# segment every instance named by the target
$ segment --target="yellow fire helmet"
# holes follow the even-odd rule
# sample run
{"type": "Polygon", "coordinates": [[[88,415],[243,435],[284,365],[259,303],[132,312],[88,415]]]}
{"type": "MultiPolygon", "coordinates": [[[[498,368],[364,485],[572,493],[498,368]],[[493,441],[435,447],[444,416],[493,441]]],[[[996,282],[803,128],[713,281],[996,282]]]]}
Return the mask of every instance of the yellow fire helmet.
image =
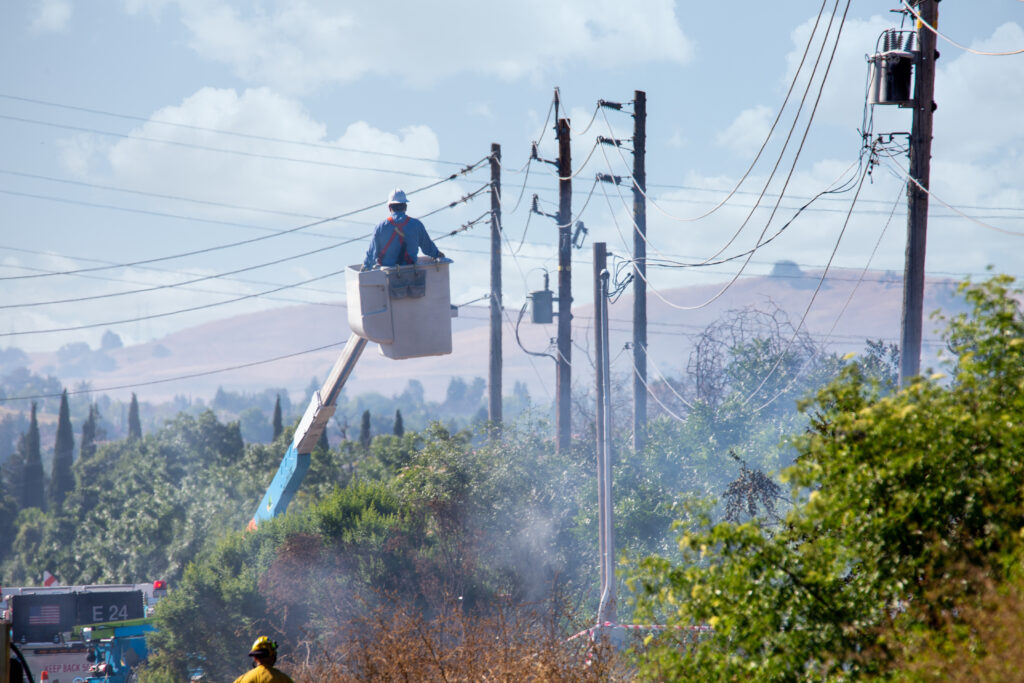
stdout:
{"type": "Polygon", "coordinates": [[[260,655],[276,655],[277,643],[271,640],[266,636],[259,636],[254,642],[249,652],[249,656],[260,655]]]}

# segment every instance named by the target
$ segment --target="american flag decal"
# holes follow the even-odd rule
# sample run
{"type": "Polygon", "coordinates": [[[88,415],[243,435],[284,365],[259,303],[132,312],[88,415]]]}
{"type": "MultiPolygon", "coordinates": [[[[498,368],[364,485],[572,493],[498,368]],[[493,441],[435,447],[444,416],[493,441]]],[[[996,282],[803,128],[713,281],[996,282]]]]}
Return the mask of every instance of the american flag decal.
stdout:
{"type": "Polygon", "coordinates": [[[60,621],[60,609],[59,605],[46,605],[42,606],[29,606],[29,616],[28,621],[29,625],[59,625],[60,621]]]}

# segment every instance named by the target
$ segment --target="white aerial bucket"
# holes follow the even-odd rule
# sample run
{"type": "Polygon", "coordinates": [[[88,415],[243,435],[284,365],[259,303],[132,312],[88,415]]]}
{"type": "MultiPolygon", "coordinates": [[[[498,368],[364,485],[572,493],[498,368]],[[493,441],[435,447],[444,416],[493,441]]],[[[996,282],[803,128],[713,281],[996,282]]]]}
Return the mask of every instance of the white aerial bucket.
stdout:
{"type": "Polygon", "coordinates": [[[346,272],[348,322],[354,333],[379,344],[381,354],[389,358],[398,359],[449,354],[452,350],[451,320],[453,313],[450,298],[449,271],[450,259],[435,260],[421,255],[416,265],[388,267],[364,271],[360,264],[349,266],[346,272]]]}

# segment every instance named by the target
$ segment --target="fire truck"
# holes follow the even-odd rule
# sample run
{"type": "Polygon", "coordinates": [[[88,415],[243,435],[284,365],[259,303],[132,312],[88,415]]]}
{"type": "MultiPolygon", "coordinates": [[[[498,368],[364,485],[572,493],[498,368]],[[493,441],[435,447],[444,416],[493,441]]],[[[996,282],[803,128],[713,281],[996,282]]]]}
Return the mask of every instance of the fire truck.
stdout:
{"type": "Polygon", "coordinates": [[[99,627],[146,619],[157,603],[166,594],[167,586],[163,580],[148,583],[63,586],[3,587],[0,606],[8,623],[10,641],[22,655],[36,681],[45,670],[51,683],[72,683],[88,679],[96,661],[96,644],[83,638],[83,627],[90,626],[89,636],[99,627]]]}

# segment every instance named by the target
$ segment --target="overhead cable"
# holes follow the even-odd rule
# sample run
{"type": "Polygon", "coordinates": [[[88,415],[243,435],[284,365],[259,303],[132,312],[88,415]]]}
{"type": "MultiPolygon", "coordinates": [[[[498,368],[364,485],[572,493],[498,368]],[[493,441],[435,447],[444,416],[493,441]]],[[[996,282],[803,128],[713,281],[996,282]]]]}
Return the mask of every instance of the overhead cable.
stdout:
{"type": "MultiPolygon", "coordinates": [[[[813,68],[809,77],[791,126],[779,155],[756,201],[744,220],[726,243],[717,251],[706,259],[710,261],[719,256],[738,238],[758,208],[780,165],[797,126],[808,95],[814,83],[815,77],[823,55],[827,46],[832,26],[835,21],[839,0],[836,0],[813,68]]],[[[815,103],[804,129],[800,144],[796,151],[790,168],[768,220],[769,225],[779,207],[793,174],[814,119],[838,46],[849,5],[848,1],[834,41],[829,61],[820,85],[815,103]]],[[[634,231],[640,234],[639,228],[634,223],[634,231]]],[[[648,245],[658,252],[657,248],[648,241],[648,245]]],[[[620,194],[620,200],[625,203],[620,194]]]]}
{"type": "Polygon", "coordinates": [[[247,139],[281,143],[328,150],[416,161],[421,161],[458,166],[464,166],[462,162],[451,161],[354,148],[344,147],[328,143],[318,143],[245,133],[240,132],[168,121],[95,109],[0,93],[0,98],[82,112],[179,128],[219,134],[247,139]]]}
{"type": "Polygon", "coordinates": [[[9,304],[0,304],[0,309],[20,308],[72,303],[111,298],[122,296],[184,287],[189,285],[264,268],[335,249],[369,238],[372,234],[368,233],[363,235],[338,242],[316,249],[274,260],[219,273],[196,277],[188,280],[151,286],[137,289],[61,299],[9,304]]]}
{"type": "Polygon", "coordinates": [[[960,49],[973,54],[984,56],[1010,56],[1024,53],[1024,48],[1015,50],[999,52],[980,51],[961,44],[938,31],[936,27],[925,21],[919,12],[905,0],[901,0],[902,4],[910,13],[914,15],[920,24],[939,37],[960,49]]]}
{"type": "Polygon", "coordinates": [[[834,185],[848,172],[859,164],[855,161],[834,181],[832,186],[820,192],[803,205],[797,208],[796,212],[770,237],[762,240],[752,249],[712,261],[704,260],[695,262],[683,263],[668,259],[660,262],[656,259],[646,259],[649,267],[676,268],[705,267],[723,264],[743,257],[755,252],[773,241],[777,238],[799,218],[802,213],[818,199],[827,194],[847,191],[848,189],[843,189],[844,184],[838,189],[834,189],[834,185]]]}
{"type": "MultiPolygon", "coordinates": [[[[0,281],[35,278],[53,275],[66,275],[118,268],[123,268],[154,263],[197,255],[254,243],[264,240],[298,232],[315,226],[331,222],[367,211],[385,204],[387,202],[378,202],[340,214],[270,234],[235,242],[164,256],[123,263],[62,271],[54,273],[13,276],[0,276],[0,281]]],[[[444,178],[406,193],[415,194],[437,186],[455,179],[460,175],[469,173],[486,160],[486,158],[444,178]]]]}
{"type": "MultiPolygon", "coordinates": [[[[96,275],[80,275],[76,277],[106,282],[115,282],[119,284],[126,284],[148,285],[152,283],[135,280],[118,279],[96,275]]],[[[331,306],[338,305],[333,303],[281,297],[269,297],[265,299],[290,303],[296,303],[331,306]]],[[[269,285],[274,284],[266,281],[228,278],[220,278],[225,282],[237,282],[243,284],[269,285]]],[[[198,293],[223,295],[237,293],[223,291],[190,287],[188,291],[198,293]]],[[[337,295],[337,292],[328,290],[309,287],[298,287],[294,289],[321,294],[337,295]]],[[[196,276],[197,274],[184,271],[172,271],[163,269],[149,268],[145,269],[157,272],[196,276]]],[[[45,269],[23,266],[15,266],[24,269],[39,272],[54,272],[45,269]]],[[[46,252],[26,250],[32,253],[54,255],[46,252]]],[[[103,262],[97,259],[87,259],[92,261],[103,262]]]]}
{"type": "Polygon", "coordinates": [[[159,379],[99,388],[83,388],[64,390],[60,393],[22,396],[0,396],[0,403],[22,400],[32,400],[54,398],[59,398],[62,394],[73,395],[95,393],[142,387],[200,377],[267,364],[342,346],[345,342],[336,342],[327,345],[266,359],[220,368],[159,379]]]}
{"type": "Polygon", "coordinates": [[[256,152],[203,145],[181,141],[153,138],[145,136],[115,132],[30,119],[0,114],[0,119],[5,120],[94,134],[198,150],[215,152],[265,160],[282,161],[366,172],[372,172],[423,178],[438,178],[436,175],[395,169],[359,166],[319,160],[260,153],[256,152]]]}
{"type": "Polygon", "coordinates": [[[156,217],[180,220],[186,220],[192,222],[255,230],[271,231],[278,234],[273,228],[247,223],[200,217],[155,210],[145,209],[74,199],[51,195],[45,195],[4,189],[0,189],[0,194],[72,205],[103,209],[156,217]]]}
{"type": "Polygon", "coordinates": [[[34,174],[5,169],[0,169],[0,174],[36,180],[66,184],[114,192],[131,194],[141,196],[160,199],[166,199],[222,208],[226,208],[297,218],[319,218],[319,216],[294,212],[282,211],[192,198],[180,196],[149,192],[100,184],[90,183],[68,179],[34,174]]]}
{"type": "Polygon", "coordinates": [[[974,223],[981,227],[1008,235],[1019,236],[1024,236],[1024,232],[1010,230],[998,227],[982,221],[963,212],[953,206],[934,194],[930,189],[922,185],[919,180],[909,175],[909,173],[890,161],[887,165],[896,177],[911,183],[927,194],[931,198],[961,217],[974,223]]]}
{"type": "Polygon", "coordinates": [[[343,269],[287,285],[282,285],[266,291],[239,296],[232,299],[205,304],[165,312],[103,322],[46,329],[5,332],[0,333],[0,337],[9,337],[72,331],[124,324],[156,319],[213,308],[263,296],[325,279],[342,274],[347,269],[343,269]]]}
{"type": "Polygon", "coordinates": [[[816,300],[847,229],[852,213],[852,208],[856,203],[866,177],[869,166],[865,165],[856,191],[852,199],[850,208],[825,267],[799,322],[795,327],[793,334],[783,351],[779,355],[775,363],[756,388],[740,404],[746,406],[761,389],[778,368],[787,353],[796,339],[806,320],[808,315],[816,300]]]}
{"type": "MultiPolygon", "coordinates": [[[[641,188],[630,172],[628,176],[633,182],[633,188],[639,191],[647,201],[663,214],[671,219],[684,222],[698,221],[714,213],[723,206],[737,193],[757,164],[772,137],[777,126],[787,106],[791,95],[798,81],[825,9],[828,0],[823,0],[806,44],[802,55],[783,101],[769,130],[757,153],[744,173],[734,186],[720,202],[704,213],[696,216],[688,217],[676,216],[663,208],[647,194],[647,189],[641,188]]],[[[611,132],[611,126],[605,114],[605,120],[611,132]]],[[[780,152],[780,157],[785,152],[786,144],[780,152]]],[[[799,109],[794,124],[799,116],[799,109]]]]}
{"type": "Polygon", "coordinates": [[[836,328],[863,282],[873,260],[890,225],[903,193],[903,187],[895,199],[888,219],[880,232],[877,240],[864,266],[861,270],[860,276],[852,288],[846,300],[834,320],[829,330],[821,341],[821,345],[816,349],[811,357],[806,360],[786,385],[772,397],[754,409],[755,413],[759,412],[789,391],[803,372],[817,356],[827,343],[831,341],[836,328]]]}
{"type": "MultiPolygon", "coordinates": [[[[831,54],[821,81],[821,84],[805,129],[784,184],[780,192],[780,201],[790,181],[806,141],[824,90],[825,85],[833,63],[851,0],[847,0],[843,14],[834,41],[831,54]]],[[[668,300],[655,287],[651,286],[649,279],[638,271],[637,274],[643,279],[658,298],[671,307],[680,310],[695,310],[706,307],[719,298],[734,284],[750,262],[753,251],[729,282],[714,295],[702,303],[694,306],[680,306],[668,300]]],[[[776,202],[771,214],[765,224],[757,243],[761,243],[781,202],[776,202]]],[[[823,49],[827,41],[827,37],[831,31],[832,20],[830,20],[823,42],[823,49]]],[[[634,230],[638,231],[635,221],[631,220],[634,230]]],[[[722,248],[715,256],[723,252],[722,248]]],[[[813,73],[809,83],[813,78],[813,73]]]]}
{"type": "MultiPolygon", "coordinates": [[[[372,235],[368,233],[316,249],[277,259],[220,273],[195,277],[189,280],[150,286],[145,288],[55,300],[10,304],[0,304],[0,309],[29,307],[80,302],[94,300],[182,287],[213,279],[218,279],[275,265],[324,252],[367,239],[372,235]]],[[[431,215],[468,201],[489,186],[485,187],[424,215],[431,215]]],[[[465,230],[490,215],[489,211],[481,217],[441,237],[449,237],[465,230]]]]}

